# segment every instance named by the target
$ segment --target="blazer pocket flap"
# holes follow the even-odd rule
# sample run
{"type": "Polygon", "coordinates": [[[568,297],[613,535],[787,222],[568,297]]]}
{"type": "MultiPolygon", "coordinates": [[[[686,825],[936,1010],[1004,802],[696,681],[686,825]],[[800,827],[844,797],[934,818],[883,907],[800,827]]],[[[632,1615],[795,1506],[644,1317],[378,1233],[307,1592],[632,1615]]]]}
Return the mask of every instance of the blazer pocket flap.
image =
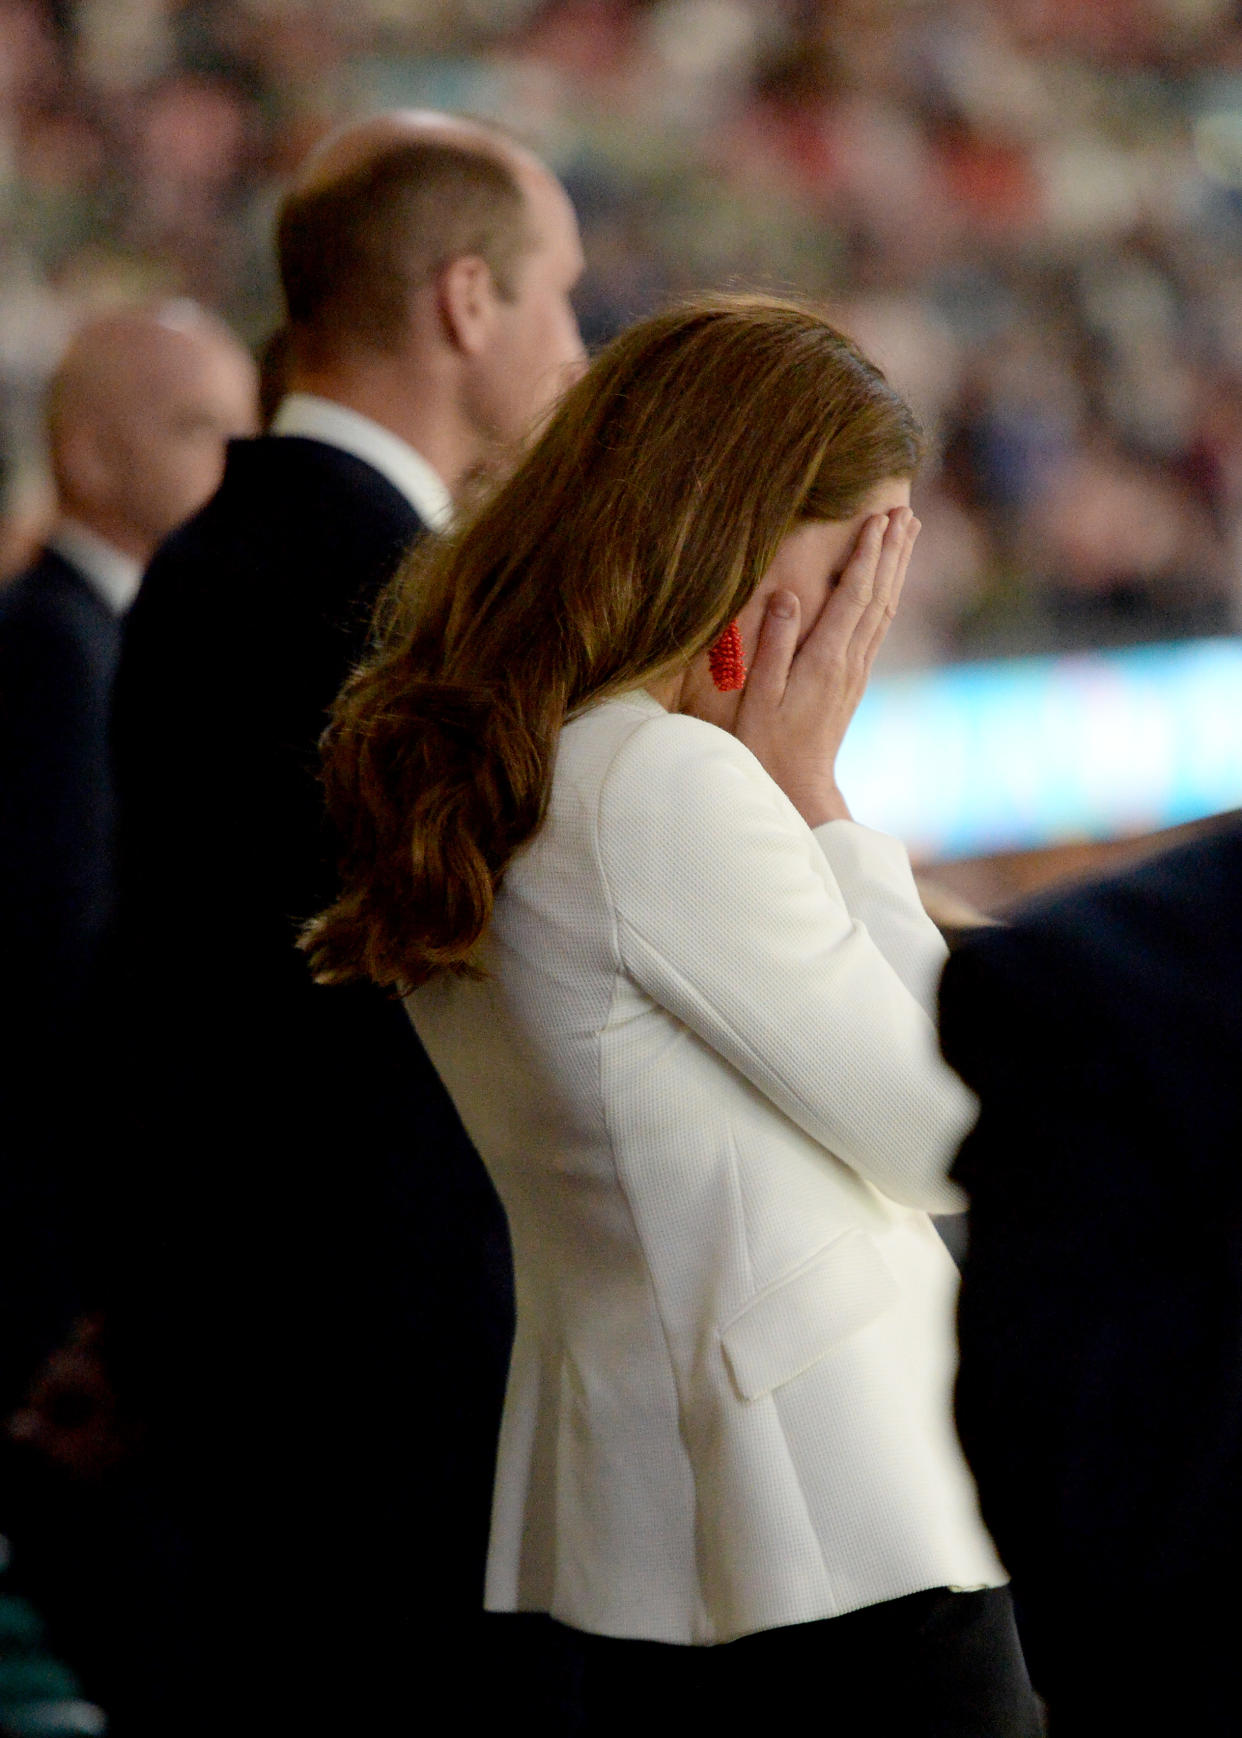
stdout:
{"type": "Polygon", "coordinates": [[[746,1401],[759,1398],[804,1372],[843,1340],[877,1318],[896,1299],[898,1287],[877,1248],[863,1231],[850,1231],[832,1242],[792,1274],[757,1296],[720,1331],[724,1354],[737,1390],[746,1401]]]}

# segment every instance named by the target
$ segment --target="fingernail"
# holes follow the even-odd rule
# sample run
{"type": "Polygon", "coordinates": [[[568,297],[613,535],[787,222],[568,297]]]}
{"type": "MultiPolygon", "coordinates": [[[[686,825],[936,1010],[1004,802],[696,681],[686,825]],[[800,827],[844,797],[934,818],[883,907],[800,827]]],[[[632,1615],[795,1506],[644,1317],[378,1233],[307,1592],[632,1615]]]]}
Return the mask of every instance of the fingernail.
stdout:
{"type": "Polygon", "coordinates": [[[796,601],[791,593],[784,591],[776,591],[771,596],[768,607],[771,615],[781,618],[791,618],[796,612],[796,601]]]}

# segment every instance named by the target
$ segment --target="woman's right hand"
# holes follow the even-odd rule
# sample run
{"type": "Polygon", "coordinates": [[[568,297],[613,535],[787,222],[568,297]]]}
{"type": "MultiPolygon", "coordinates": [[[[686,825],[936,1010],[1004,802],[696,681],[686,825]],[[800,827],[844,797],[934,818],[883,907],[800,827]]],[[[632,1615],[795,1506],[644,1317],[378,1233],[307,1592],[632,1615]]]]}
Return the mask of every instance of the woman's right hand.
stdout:
{"type": "Polygon", "coordinates": [[[800,647],[800,605],[794,592],[777,589],[770,598],[733,729],[812,827],[834,819],[850,819],[850,812],[836,783],[835,762],[843,738],[864,691],[873,661],[895,613],[920,521],[905,507],[867,519],[841,577],[800,647]]]}

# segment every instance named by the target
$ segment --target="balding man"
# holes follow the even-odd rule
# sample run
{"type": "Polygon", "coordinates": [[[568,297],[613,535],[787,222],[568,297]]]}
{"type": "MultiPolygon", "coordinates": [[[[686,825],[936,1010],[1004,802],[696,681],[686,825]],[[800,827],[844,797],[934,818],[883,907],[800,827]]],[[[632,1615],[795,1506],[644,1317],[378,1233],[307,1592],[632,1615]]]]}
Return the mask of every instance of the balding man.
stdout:
{"type": "Polygon", "coordinates": [[[4,1091],[0,1290],[13,1307],[0,1307],[0,1409],[7,1413],[39,1352],[47,1351],[69,1308],[63,1166],[71,1149],[65,1103],[84,1090],[76,1027],[82,994],[113,899],[113,795],[107,753],[108,714],[124,615],[138,589],[142,569],[161,539],[200,507],[220,482],[226,438],[254,430],[256,413],[256,367],[224,326],[190,303],[114,311],[81,327],[51,380],[47,406],[49,452],[60,514],[47,545],[33,565],[0,592],[0,952],[4,960],[5,1040],[0,1060],[4,1091]]]}
{"type": "Polygon", "coordinates": [[[493,1454],[511,1325],[507,1239],[497,1201],[398,1005],[369,990],[313,987],[294,937],[335,888],[334,849],[322,817],[315,748],[339,684],[365,645],[374,599],[415,537],[442,528],[476,475],[507,463],[584,360],[570,298],[582,262],[574,215],[561,185],[533,156],[496,131],[444,116],[401,112],[345,129],[315,154],[281,208],[277,243],[288,316],[281,365],[287,391],[264,438],[233,444],[217,496],[156,555],[128,624],[118,683],[116,748],[122,819],[122,926],[134,1008],[146,1012],[141,1080],[148,1113],[133,1148],[144,1159],[120,1215],[132,1232],[113,1334],[186,1539],[195,1598],[169,1645],[198,1647],[203,1682],[194,1718],[210,1731],[234,1730],[240,1697],[260,1730],[404,1731],[449,1696],[465,1729],[500,1683],[480,1613],[493,1454]]]}

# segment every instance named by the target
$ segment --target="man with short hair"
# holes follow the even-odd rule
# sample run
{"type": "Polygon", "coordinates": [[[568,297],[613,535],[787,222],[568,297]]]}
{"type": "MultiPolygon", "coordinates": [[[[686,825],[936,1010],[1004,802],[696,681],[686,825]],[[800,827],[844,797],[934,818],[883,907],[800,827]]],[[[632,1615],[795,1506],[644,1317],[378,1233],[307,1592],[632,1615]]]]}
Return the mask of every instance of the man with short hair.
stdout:
{"type": "Polygon", "coordinates": [[[113,790],[108,757],[108,722],[122,623],[155,546],[212,494],[221,477],[226,440],[256,427],[256,367],[224,325],[188,301],[112,310],[81,325],[49,383],[45,416],[58,515],[46,545],[32,565],[0,591],[0,954],[4,959],[5,1040],[0,1056],[4,1101],[0,1289],[12,1306],[0,1308],[0,1416],[8,1413],[42,1357],[68,1325],[74,1289],[70,1279],[68,1172],[82,1129],[65,1121],[82,1107],[66,1102],[85,1092],[78,1026],[83,995],[114,900],[113,790]]]}
{"type": "MultiPolygon", "coordinates": [[[[358,412],[414,448],[441,485],[434,519],[444,518],[444,493],[457,496],[473,472],[511,456],[584,365],[583,349],[570,296],[584,265],[573,211],[563,188],[535,157],[480,126],[418,112],[382,116],[337,135],[313,157],[280,212],[277,243],[291,337],[291,388],[358,412]]],[[[275,430],[302,433],[307,408],[300,404],[279,411],[275,430]]]]}
{"type": "Polygon", "coordinates": [[[137,1159],[115,1212],[126,1233],[108,1329],[125,1398],[146,1420],[148,1450],[184,1533],[192,1599],[169,1623],[172,1646],[191,1640],[206,1689],[176,1730],[403,1731],[448,1694],[464,1727],[502,1687],[480,1606],[492,1468],[512,1319],[507,1238],[498,1202],[398,1004],[370,988],[317,989],[295,944],[299,926],[334,894],[334,851],[322,811],[315,748],[337,689],[365,647],[374,600],[415,538],[450,524],[454,501],[478,474],[508,462],[584,360],[569,296],[583,264],[572,207],[550,171],[500,131],[438,114],[395,112],[344,129],[311,157],[281,210],[277,239],[288,314],[283,397],[266,437],[232,446],[219,493],[154,559],[128,625],[118,681],[116,743],[122,846],[121,934],[130,1006],[143,1024],[137,1159]]]}

